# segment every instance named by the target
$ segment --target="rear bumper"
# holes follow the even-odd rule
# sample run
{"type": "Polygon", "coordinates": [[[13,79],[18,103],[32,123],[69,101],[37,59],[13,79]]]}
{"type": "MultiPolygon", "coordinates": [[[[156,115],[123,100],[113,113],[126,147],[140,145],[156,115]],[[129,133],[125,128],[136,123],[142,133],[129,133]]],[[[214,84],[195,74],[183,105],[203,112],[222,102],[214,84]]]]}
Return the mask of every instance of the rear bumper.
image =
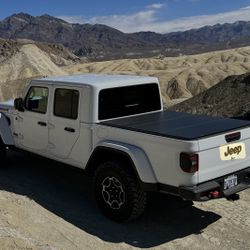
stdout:
{"type": "Polygon", "coordinates": [[[241,191],[250,187],[250,167],[243,170],[237,172],[231,173],[229,175],[218,178],[198,185],[189,187],[185,186],[180,187],[179,190],[179,194],[183,199],[197,201],[204,201],[212,199],[217,198],[229,197],[241,191]],[[238,184],[235,186],[231,188],[224,190],[224,182],[225,178],[232,175],[237,175],[238,180],[238,184]]]}

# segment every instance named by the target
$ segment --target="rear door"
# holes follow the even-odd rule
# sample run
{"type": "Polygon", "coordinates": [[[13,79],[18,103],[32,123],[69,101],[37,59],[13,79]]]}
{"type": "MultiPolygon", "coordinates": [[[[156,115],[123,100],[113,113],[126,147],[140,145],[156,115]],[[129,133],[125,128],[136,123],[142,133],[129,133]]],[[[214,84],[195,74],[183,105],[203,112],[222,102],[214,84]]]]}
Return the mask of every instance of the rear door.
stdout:
{"type": "Polygon", "coordinates": [[[62,87],[54,87],[53,94],[53,107],[51,111],[49,126],[49,150],[51,155],[58,158],[63,159],[69,158],[69,156],[75,144],[78,139],[80,131],[80,119],[79,115],[81,95],[81,89],[77,88],[71,88],[63,86],[62,87]]]}
{"type": "Polygon", "coordinates": [[[245,128],[238,130],[232,131],[227,133],[207,138],[201,139],[198,141],[200,150],[199,155],[199,183],[214,179],[218,177],[224,176],[248,167],[250,166],[250,128],[245,128]]]}

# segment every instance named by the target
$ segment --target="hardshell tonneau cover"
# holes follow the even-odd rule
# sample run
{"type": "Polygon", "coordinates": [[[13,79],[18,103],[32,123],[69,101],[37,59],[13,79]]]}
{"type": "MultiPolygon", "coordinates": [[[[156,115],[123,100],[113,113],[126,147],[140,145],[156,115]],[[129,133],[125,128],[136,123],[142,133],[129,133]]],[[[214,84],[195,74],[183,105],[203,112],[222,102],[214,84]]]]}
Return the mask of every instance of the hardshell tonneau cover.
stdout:
{"type": "Polygon", "coordinates": [[[123,118],[116,119],[103,122],[101,124],[114,127],[135,131],[149,134],[178,139],[187,140],[193,140],[197,139],[211,136],[219,134],[226,132],[231,131],[250,126],[250,121],[246,121],[242,120],[225,118],[206,116],[207,115],[195,115],[186,113],[170,111],[165,111],[149,114],[139,115],[131,117],[123,118]]]}

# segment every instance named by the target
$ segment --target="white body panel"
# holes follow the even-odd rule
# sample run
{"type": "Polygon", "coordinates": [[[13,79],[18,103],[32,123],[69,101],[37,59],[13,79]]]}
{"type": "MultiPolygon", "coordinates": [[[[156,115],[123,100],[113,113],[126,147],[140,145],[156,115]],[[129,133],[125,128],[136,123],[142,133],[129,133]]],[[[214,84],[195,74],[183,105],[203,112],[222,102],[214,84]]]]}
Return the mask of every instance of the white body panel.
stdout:
{"type": "MultiPolygon", "coordinates": [[[[223,176],[250,166],[250,151],[249,153],[250,145],[250,128],[246,128],[241,130],[241,139],[236,142],[237,144],[244,143],[246,150],[246,155],[244,159],[227,160],[223,160],[220,155],[220,147],[224,145],[229,145],[232,143],[225,143],[225,135],[221,135],[215,136],[211,138],[201,139],[199,141],[199,159],[200,163],[199,176],[199,182],[204,182],[218,177],[223,176]]],[[[234,131],[230,132],[234,134],[234,131]]]]}
{"type": "Polygon", "coordinates": [[[48,128],[49,127],[45,126],[44,127],[39,125],[38,122],[43,122],[47,123],[48,119],[48,115],[46,114],[44,115],[37,113],[26,111],[21,116],[21,114],[17,116],[17,118],[19,122],[19,126],[17,130],[18,132],[18,146],[22,147],[22,148],[31,150],[35,152],[37,152],[46,153],[48,148],[48,139],[49,141],[48,132],[48,128]]]}
{"type": "MultiPolygon", "coordinates": [[[[111,127],[101,126],[97,126],[94,130],[93,139],[94,143],[94,147],[100,143],[100,141],[102,142],[111,140],[115,142],[119,145],[119,143],[124,143],[135,146],[143,150],[149,162],[155,177],[157,183],[167,184],[172,186],[187,185],[193,185],[197,184],[198,178],[197,173],[191,174],[184,173],[181,169],[179,165],[179,156],[181,152],[198,152],[198,143],[195,141],[184,141],[167,138],[121,129],[111,127]]],[[[140,165],[137,170],[138,170],[140,176],[142,176],[145,169],[143,165],[140,165]]]]}

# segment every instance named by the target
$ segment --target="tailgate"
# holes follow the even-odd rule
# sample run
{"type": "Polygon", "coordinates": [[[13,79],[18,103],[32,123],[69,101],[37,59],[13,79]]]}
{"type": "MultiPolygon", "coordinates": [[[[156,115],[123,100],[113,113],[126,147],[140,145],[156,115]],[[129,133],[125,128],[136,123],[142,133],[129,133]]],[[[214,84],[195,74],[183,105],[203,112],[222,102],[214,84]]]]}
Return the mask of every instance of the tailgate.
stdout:
{"type": "Polygon", "coordinates": [[[211,137],[198,140],[199,146],[199,183],[214,179],[240,170],[246,168],[250,166],[250,129],[249,127],[237,130],[211,137]]]}

